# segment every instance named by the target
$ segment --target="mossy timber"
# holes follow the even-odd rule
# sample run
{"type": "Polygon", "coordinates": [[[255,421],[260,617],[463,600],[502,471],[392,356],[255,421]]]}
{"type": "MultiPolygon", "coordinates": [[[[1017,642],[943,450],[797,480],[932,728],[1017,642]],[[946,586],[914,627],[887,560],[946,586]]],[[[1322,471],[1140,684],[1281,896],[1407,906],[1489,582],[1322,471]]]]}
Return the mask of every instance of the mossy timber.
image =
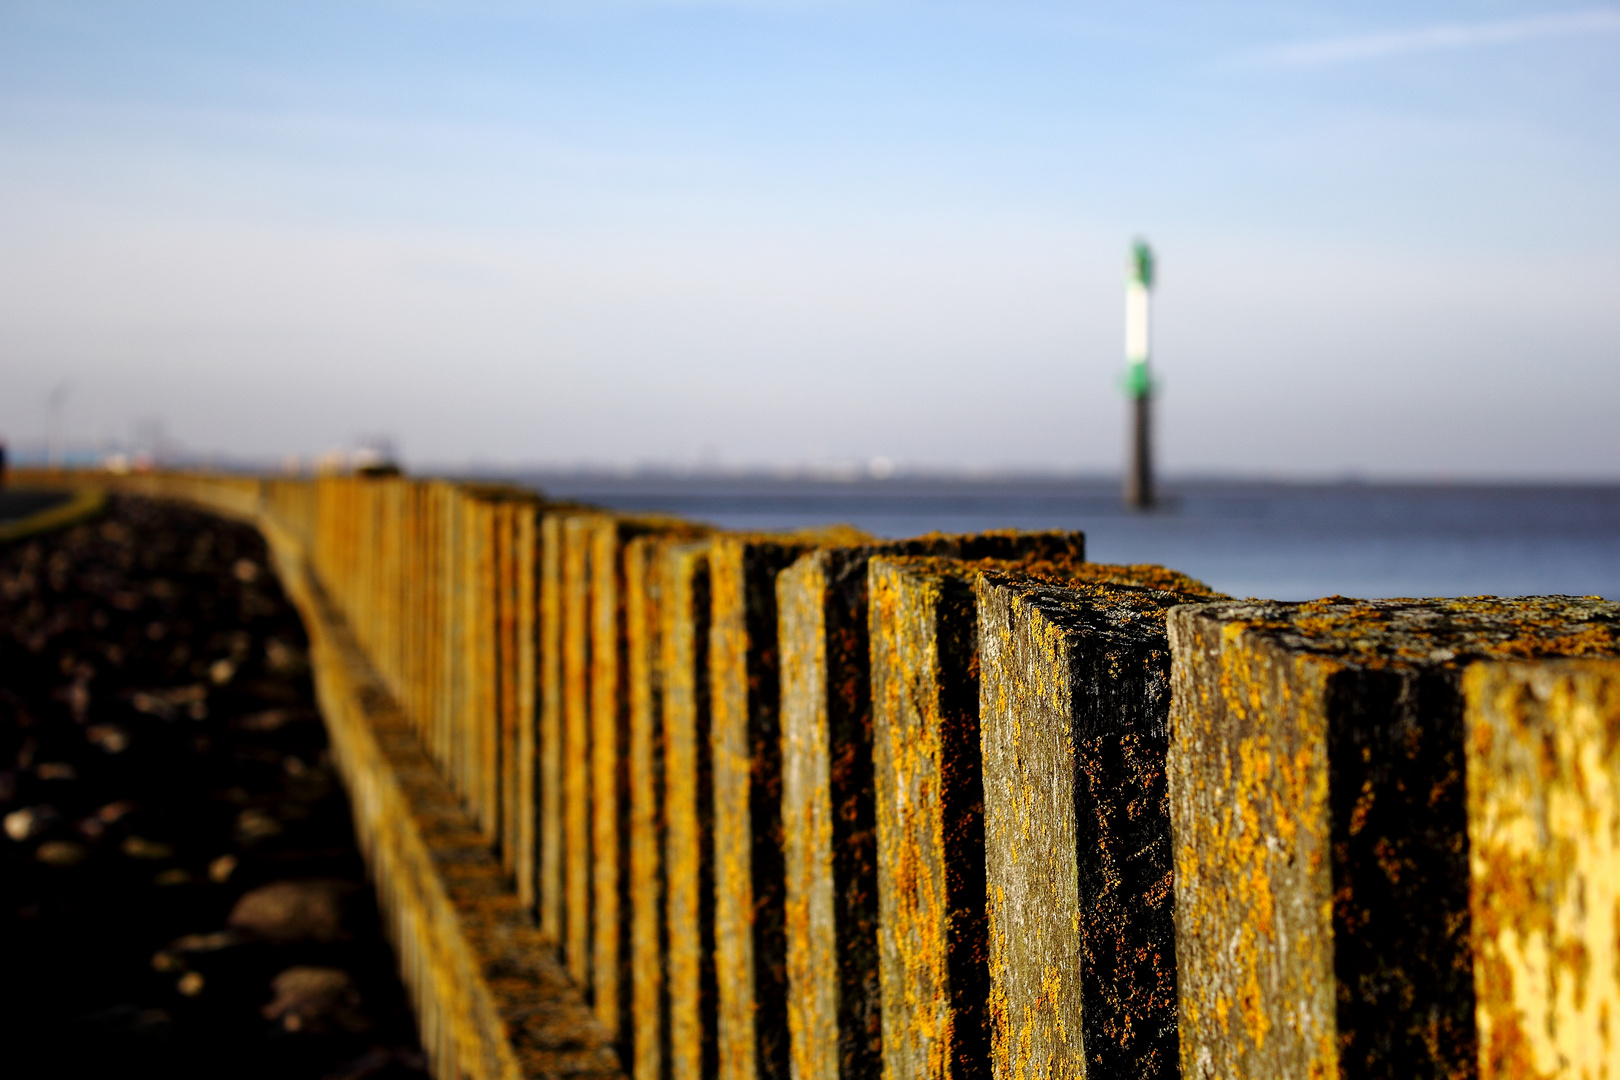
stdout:
{"type": "Polygon", "coordinates": [[[299,478],[17,473],[18,484],[134,493],[189,502],[257,525],[310,628],[322,705],[436,1076],[636,1075],[637,1080],[850,1080],[861,1075],[1025,1078],[1051,1075],[1620,1077],[1617,1046],[1614,905],[1616,606],[1589,598],[1200,603],[1208,589],[1168,568],[1083,563],[1077,534],[1059,543],[1004,534],[882,543],[839,528],[794,535],[741,535],[555,502],[509,486],[378,476],[299,478]],[[1165,944],[1161,858],[1167,797],[1175,941],[1165,944]],[[1020,818],[1019,793],[1042,785],[1048,811],[1020,818]],[[1166,971],[1175,977],[1174,1035],[1165,1021],[1166,971]]]}

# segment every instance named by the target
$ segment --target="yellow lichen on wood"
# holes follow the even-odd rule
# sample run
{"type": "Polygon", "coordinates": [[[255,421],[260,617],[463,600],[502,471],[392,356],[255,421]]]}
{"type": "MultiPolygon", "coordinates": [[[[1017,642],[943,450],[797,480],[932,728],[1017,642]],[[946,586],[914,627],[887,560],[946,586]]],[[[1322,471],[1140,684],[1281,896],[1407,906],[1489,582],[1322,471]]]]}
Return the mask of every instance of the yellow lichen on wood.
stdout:
{"type": "Polygon", "coordinates": [[[660,651],[663,680],[664,797],[668,943],[666,974],[668,984],[670,1074],[674,1080],[706,1080],[713,1072],[714,1039],[713,902],[708,680],[709,544],[698,541],[671,545],[661,551],[660,651]]]}
{"type": "Polygon", "coordinates": [[[635,1038],[629,1069],[634,1080],[659,1080],[663,1069],[663,1018],[661,1004],[665,990],[663,944],[664,925],[662,720],[661,605],[663,599],[661,546],[657,537],[643,535],[628,542],[624,554],[624,569],[629,729],[628,733],[629,857],[631,920],[632,1021],[635,1038]]]}
{"type": "Polygon", "coordinates": [[[563,695],[564,647],[563,544],[565,519],[559,513],[547,513],[540,525],[539,607],[537,636],[539,643],[536,747],[537,757],[534,806],[538,854],[534,857],[535,879],[531,888],[521,876],[517,884],[520,897],[529,889],[538,910],[537,920],[541,934],[556,947],[561,945],[564,921],[563,806],[563,695]]]}
{"type": "Polygon", "coordinates": [[[1243,624],[1199,625],[1188,608],[1171,612],[1168,632],[1175,658],[1168,771],[1176,859],[1175,910],[1183,1076],[1337,1076],[1332,936],[1333,883],[1330,870],[1325,685],[1333,664],[1289,658],[1246,634],[1243,624]]]}
{"type": "Polygon", "coordinates": [[[955,749],[977,751],[977,677],[949,663],[963,652],[971,654],[977,633],[968,581],[944,560],[876,558],[868,567],[878,853],[884,1080],[945,1080],[988,1075],[983,937],[982,819],[976,802],[964,817],[952,803],[951,774],[955,749]],[[965,883],[964,908],[957,910],[950,867],[956,859],[980,867],[978,881],[965,883]]]}
{"type": "Polygon", "coordinates": [[[590,602],[589,695],[591,878],[591,981],[596,1015],[609,1030],[619,1032],[621,1021],[622,884],[625,867],[621,864],[621,817],[626,793],[621,782],[625,752],[625,712],[621,709],[622,677],[622,603],[619,522],[607,517],[596,520],[589,543],[590,602]]]}
{"type": "Polygon", "coordinates": [[[1174,1077],[1178,1069],[1175,936],[1172,911],[1172,851],[1165,774],[1170,693],[1166,612],[1176,604],[1206,599],[1154,587],[1179,575],[1154,567],[1087,566],[1089,572],[1061,578],[987,567],[977,574],[982,755],[993,1064],[997,1078],[1174,1077]]]}
{"type": "Polygon", "coordinates": [[[562,596],[561,792],[562,832],[563,957],[569,974],[589,994],[591,990],[593,936],[590,695],[592,586],[591,559],[594,537],[603,516],[582,514],[565,517],[562,532],[562,563],[560,589],[562,596]]]}
{"type": "Polygon", "coordinates": [[[1552,661],[1540,663],[1475,663],[1464,676],[1468,730],[1468,817],[1480,1076],[1482,1080],[1610,1080],[1620,1077],[1620,661],[1552,661]]]}
{"type": "MultiPolygon", "coordinates": [[[[1502,855],[1503,845],[1471,854],[1469,800],[1484,736],[1466,733],[1462,670],[1473,662],[1620,654],[1620,607],[1593,597],[1478,598],[1221,604],[1178,609],[1170,617],[1176,673],[1171,788],[1177,859],[1176,906],[1184,1071],[1194,1075],[1474,1076],[1482,1056],[1529,1062],[1529,1051],[1501,1015],[1492,1044],[1480,1044],[1481,1010],[1504,1001],[1500,964],[1483,963],[1489,919],[1539,910],[1515,897],[1527,880],[1561,881],[1563,850],[1555,843],[1535,866],[1502,855]]],[[[1547,971],[1580,972],[1584,946],[1563,948],[1548,930],[1547,971]]],[[[1492,812],[1506,822],[1514,796],[1492,812]]],[[[1573,979],[1571,1003],[1583,993],[1573,979]]]]}
{"type": "Polygon", "coordinates": [[[810,552],[777,577],[782,658],[781,689],[783,759],[783,830],[786,879],[785,918],[787,937],[788,1019],[793,1080],[839,1077],[837,1009],[839,957],[835,954],[831,792],[829,782],[826,654],[820,646],[825,633],[825,552],[810,552]]]}
{"type": "Polygon", "coordinates": [[[1074,759],[1076,752],[1067,715],[1072,694],[1066,642],[1057,627],[1033,614],[1021,595],[985,596],[981,585],[981,736],[985,750],[985,845],[988,881],[988,965],[994,999],[1002,1006],[991,1025],[992,1059],[997,1080],[1073,1080],[1087,1076],[1079,984],[1083,960],[1077,922],[1080,907],[1073,768],[1046,768],[1074,759]],[[1038,775],[1019,766],[1039,761],[1038,775]]]}

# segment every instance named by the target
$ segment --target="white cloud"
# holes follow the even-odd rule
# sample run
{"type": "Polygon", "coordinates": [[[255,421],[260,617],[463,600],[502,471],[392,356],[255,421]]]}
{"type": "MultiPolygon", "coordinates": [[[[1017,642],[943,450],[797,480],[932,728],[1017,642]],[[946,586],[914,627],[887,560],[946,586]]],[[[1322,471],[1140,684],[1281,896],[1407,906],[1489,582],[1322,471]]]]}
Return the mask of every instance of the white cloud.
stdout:
{"type": "Polygon", "coordinates": [[[1470,24],[1441,24],[1407,30],[1307,41],[1268,49],[1252,55],[1251,60],[1264,66],[1311,67],[1384,59],[1393,57],[1512,44],[1544,39],[1620,32],[1620,9],[1602,8],[1546,16],[1470,24]]]}

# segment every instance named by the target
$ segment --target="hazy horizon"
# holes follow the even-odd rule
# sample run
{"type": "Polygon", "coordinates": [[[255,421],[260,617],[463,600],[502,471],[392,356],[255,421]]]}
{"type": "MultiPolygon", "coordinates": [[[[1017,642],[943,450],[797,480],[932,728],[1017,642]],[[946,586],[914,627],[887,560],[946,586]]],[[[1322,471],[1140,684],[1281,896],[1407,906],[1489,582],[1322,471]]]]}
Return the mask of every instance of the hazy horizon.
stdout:
{"type": "Polygon", "coordinates": [[[1265,4],[659,0],[200,4],[0,1],[0,433],[16,451],[43,446],[54,391],[68,447],[169,445],[199,457],[267,462],[387,439],[409,468],[506,470],[577,464],[721,470],[889,461],[904,470],[1116,472],[1123,451],[1122,269],[1128,243],[1145,235],[1161,259],[1155,318],[1160,460],[1167,475],[1586,481],[1620,479],[1620,108],[1620,6],[1574,3],[1265,4]]]}

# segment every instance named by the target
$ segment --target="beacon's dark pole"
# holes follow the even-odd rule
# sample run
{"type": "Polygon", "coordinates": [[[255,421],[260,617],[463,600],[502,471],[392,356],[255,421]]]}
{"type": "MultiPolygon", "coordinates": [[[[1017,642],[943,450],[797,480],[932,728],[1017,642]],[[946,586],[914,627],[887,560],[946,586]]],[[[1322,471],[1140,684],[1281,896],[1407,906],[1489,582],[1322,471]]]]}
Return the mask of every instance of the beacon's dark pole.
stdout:
{"type": "Polygon", "coordinates": [[[1154,274],[1153,254],[1146,242],[1138,239],[1133,245],[1127,268],[1126,313],[1126,351],[1128,366],[1125,384],[1130,403],[1130,437],[1124,483],[1124,501],[1129,508],[1148,508],[1155,504],[1151,448],[1151,410],[1153,386],[1149,368],[1150,342],[1150,298],[1154,274]]]}

